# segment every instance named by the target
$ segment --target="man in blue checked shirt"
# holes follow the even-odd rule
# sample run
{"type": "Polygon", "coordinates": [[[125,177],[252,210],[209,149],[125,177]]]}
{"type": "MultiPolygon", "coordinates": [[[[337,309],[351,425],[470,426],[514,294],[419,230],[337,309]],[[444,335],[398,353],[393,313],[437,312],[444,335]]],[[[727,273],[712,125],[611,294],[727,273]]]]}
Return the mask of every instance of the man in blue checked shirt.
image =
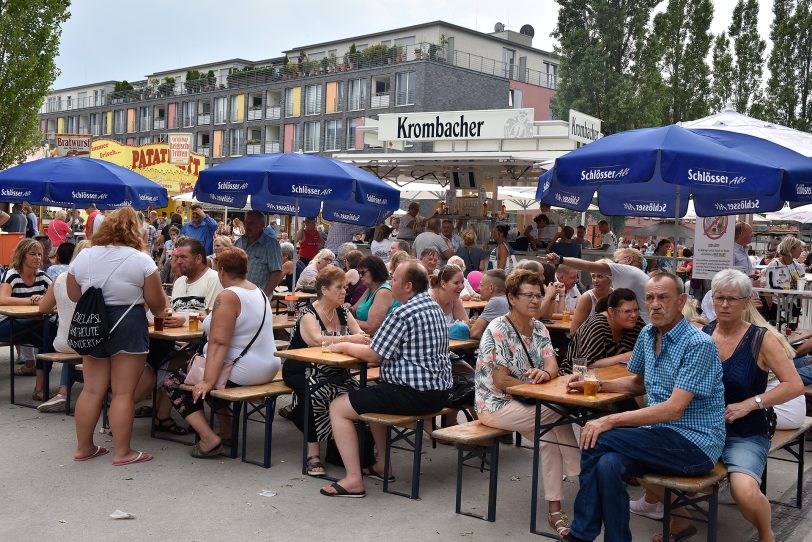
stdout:
{"type": "MultiPolygon", "coordinates": [[[[428,272],[418,260],[410,260],[398,266],[391,281],[392,294],[402,305],[387,316],[369,346],[344,342],[334,344],[334,351],[347,354],[371,363],[380,363],[380,377],[377,385],[360,389],[340,396],[331,403],[330,415],[333,434],[346,469],[346,477],[320,490],[323,495],[331,497],[365,497],[363,475],[382,480],[384,475],[391,477],[391,472],[384,474],[384,453],[379,453],[376,464],[362,472],[360,465],[357,435],[354,424],[362,413],[378,413],[420,416],[439,411],[446,406],[447,391],[452,385],[447,323],[441,308],[427,292],[429,281],[428,272]]],[[[386,427],[376,424],[369,424],[378,451],[386,450],[386,427]]]]}
{"type": "MultiPolygon", "coordinates": [[[[681,312],[687,298],[681,281],[673,274],[662,272],[652,276],[646,287],[645,299],[651,322],[641,331],[628,366],[631,376],[600,383],[603,391],[630,393],[636,395],[648,394],[648,406],[639,410],[609,415],[587,423],[581,433],[582,458],[579,493],[576,498],[572,527],[566,541],[591,541],[598,537],[603,524],[605,541],[631,541],[629,500],[625,485],[629,479],[650,472],[684,476],[697,476],[709,472],[720,457],[725,442],[724,397],[721,362],[713,340],[685,320],[681,312]]],[[[570,389],[582,389],[581,375],[576,375],[569,382],[570,389]]],[[[681,532],[673,536],[680,541],[693,533],[681,532]]]]}

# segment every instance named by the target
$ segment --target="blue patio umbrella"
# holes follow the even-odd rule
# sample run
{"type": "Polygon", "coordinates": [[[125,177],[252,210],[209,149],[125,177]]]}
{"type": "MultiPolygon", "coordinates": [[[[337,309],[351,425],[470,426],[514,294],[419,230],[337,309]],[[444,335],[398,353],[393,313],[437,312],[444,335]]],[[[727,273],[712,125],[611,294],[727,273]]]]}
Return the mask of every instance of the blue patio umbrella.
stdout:
{"type": "Polygon", "coordinates": [[[784,167],[765,159],[751,148],[738,148],[724,138],[709,136],[673,125],[665,127],[635,130],[612,135],[575,150],[557,159],[554,168],[540,178],[537,199],[547,202],[557,194],[569,191],[582,196],[576,207],[563,198],[555,204],[580,211],[584,199],[590,200],[596,191],[601,212],[606,215],[643,216],[670,218],[685,216],[689,196],[693,196],[698,214],[706,216],[772,211],[780,209],[783,204],[781,189],[788,174],[784,167]]]}
{"type": "Polygon", "coordinates": [[[135,172],[107,161],[86,157],[66,157],[62,158],[45,158],[18,165],[0,172],[0,201],[15,202],[27,201],[37,205],[71,205],[81,207],[92,203],[102,210],[128,206],[143,210],[150,205],[159,209],[168,205],[167,189],[135,172]]]}
{"type": "Polygon", "coordinates": [[[400,193],[369,172],[337,160],[311,154],[285,153],[245,156],[202,171],[196,184],[194,193],[197,200],[224,205],[244,206],[247,196],[251,196],[252,208],[280,214],[315,216],[321,208],[327,219],[367,226],[378,224],[400,207],[400,193]]]}

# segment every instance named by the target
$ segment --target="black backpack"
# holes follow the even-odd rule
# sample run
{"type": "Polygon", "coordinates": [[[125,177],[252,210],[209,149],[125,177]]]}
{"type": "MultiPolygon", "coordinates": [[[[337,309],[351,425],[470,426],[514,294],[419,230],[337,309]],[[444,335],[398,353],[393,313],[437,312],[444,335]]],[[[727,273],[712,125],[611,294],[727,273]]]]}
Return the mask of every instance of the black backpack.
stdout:
{"type": "Polygon", "coordinates": [[[71,321],[67,341],[69,346],[80,355],[87,355],[98,346],[108,341],[111,335],[118,325],[134,306],[135,302],[130,306],[116,323],[111,327],[102,290],[107,281],[115,272],[132,254],[129,254],[110,274],[100,287],[89,287],[81,296],[77,303],[71,321]]]}

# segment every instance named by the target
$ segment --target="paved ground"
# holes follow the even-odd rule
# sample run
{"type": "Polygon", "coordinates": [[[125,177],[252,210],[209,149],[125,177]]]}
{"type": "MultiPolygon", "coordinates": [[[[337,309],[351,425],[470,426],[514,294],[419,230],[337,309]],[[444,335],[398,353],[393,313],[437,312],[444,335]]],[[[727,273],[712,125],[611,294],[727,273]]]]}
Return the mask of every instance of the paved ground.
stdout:
{"type": "MultiPolygon", "coordinates": [[[[110,455],[80,464],[71,460],[74,443],[73,418],[8,405],[8,361],[0,360],[0,494],[4,500],[0,513],[0,541],[14,541],[32,538],[62,540],[138,540],[150,537],[159,540],[319,540],[356,541],[390,539],[443,540],[490,540],[505,537],[514,540],[541,540],[528,534],[531,450],[505,446],[501,450],[497,522],[490,523],[454,514],[455,450],[443,445],[424,454],[421,500],[415,501],[381,493],[380,483],[368,481],[366,499],[328,499],[317,494],[323,482],[299,475],[300,434],[290,422],[278,418],[274,426],[273,467],[267,470],[235,460],[192,460],[187,446],[149,438],[148,420],[136,420],[133,445],[156,455],[155,461],[128,467],[111,467],[110,455]],[[113,520],[108,517],[116,508],[136,515],[134,520],[113,520]],[[258,496],[263,489],[277,493],[272,497],[258,496]]],[[[784,541],[812,540],[812,479],[807,479],[803,512],[774,506],[777,539],[784,541]]],[[[733,506],[720,506],[719,541],[751,541],[752,531],[733,506]]],[[[789,500],[794,494],[794,465],[771,460],[769,497],[789,500]]],[[[487,484],[486,476],[468,469],[464,503],[484,512],[487,484]]],[[[632,526],[635,540],[649,540],[659,524],[633,515],[632,526]]],[[[400,488],[408,483],[407,455],[400,451],[394,458],[400,488]]],[[[577,488],[577,478],[566,482],[565,508],[571,510],[577,488]]],[[[19,392],[28,397],[34,379],[17,379],[19,392]]],[[[254,452],[260,452],[260,424],[253,424],[254,452]]],[[[99,435],[97,443],[110,446],[110,436],[99,435]]],[[[332,474],[342,474],[338,468],[329,468],[332,474]]],[[[694,539],[704,540],[704,530],[694,539]]]]}

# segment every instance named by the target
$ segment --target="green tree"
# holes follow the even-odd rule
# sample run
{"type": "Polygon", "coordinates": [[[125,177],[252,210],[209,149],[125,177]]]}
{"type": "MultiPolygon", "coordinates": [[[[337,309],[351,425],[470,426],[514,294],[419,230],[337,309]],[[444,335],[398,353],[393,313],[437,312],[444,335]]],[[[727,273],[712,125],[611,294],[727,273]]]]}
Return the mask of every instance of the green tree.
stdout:
{"type": "Polygon", "coordinates": [[[565,118],[570,108],[601,118],[603,132],[609,134],[650,124],[656,104],[640,98],[649,95],[650,85],[656,84],[657,78],[645,53],[645,46],[652,10],[661,0],[643,0],[636,2],[617,0],[556,0],[560,6],[557,25],[553,35],[559,42],[556,52],[561,56],[558,88],[552,102],[553,112],[557,118],[565,118]]]}
{"type": "Polygon", "coordinates": [[[725,32],[715,37],[712,54],[713,80],[711,91],[710,105],[713,112],[718,112],[732,104],[734,79],[734,60],[730,48],[730,42],[725,32]]]}
{"type": "Polygon", "coordinates": [[[728,32],[732,40],[735,59],[732,92],[733,105],[736,111],[745,114],[754,114],[761,110],[763,98],[761,87],[763,74],[764,52],[766,48],[766,42],[761,38],[757,28],[758,18],[758,0],[738,0],[728,32]]]}
{"type": "Polygon", "coordinates": [[[21,161],[40,141],[38,112],[59,71],[55,64],[61,33],[61,24],[69,18],[68,8],[70,4],[68,0],[0,0],[0,105],[0,170],[21,161]]]}
{"type": "Polygon", "coordinates": [[[669,0],[666,10],[656,15],[654,19],[654,30],[651,35],[649,46],[654,49],[651,53],[659,58],[658,64],[664,80],[663,91],[665,95],[662,113],[662,124],[670,124],[685,120],[696,119],[707,115],[710,92],[710,70],[706,60],[713,39],[709,30],[713,15],[713,6],[710,0],[669,0]]]}
{"type": "Polygon", "coordinates": [[[767,114],[771,120],[787,126],[794,126],[797,116],[800,99],[798,88],[800,75],[796,65],[798,35],[796,26],[798,19],[793,16],[795,0],[775,0],[773,7],[774,18],[771,28],[770,38],[772,42],[772,48],[768,62],[770,76],[767,82],[767,114]]]}
{"type": "Polygon", "coordinates": [[[796,11],[798,38],[798,47],[797,68],[800,74],[798,85],[800,108],[799,115],[794,127],[806,131],[812,131],[812,0],[798,0],[796,11]]]}

